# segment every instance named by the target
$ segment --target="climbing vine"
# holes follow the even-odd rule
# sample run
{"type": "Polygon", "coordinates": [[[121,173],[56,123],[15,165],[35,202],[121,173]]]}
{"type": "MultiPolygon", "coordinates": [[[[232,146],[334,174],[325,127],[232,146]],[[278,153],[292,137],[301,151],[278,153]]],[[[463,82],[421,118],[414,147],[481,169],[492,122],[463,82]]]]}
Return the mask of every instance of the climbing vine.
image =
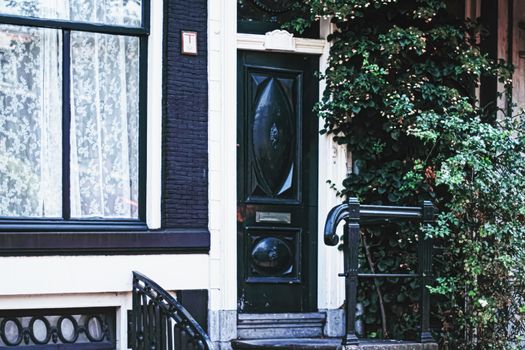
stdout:
{"type": "MultiPolygon", "coordinates": [[[[432,199],[440,210],[437,225],[421,228],[437,241],[435,265],[436,281],[431,290],[434,296],[433,329],[443,349],[505,349],[522,348],[520,343],[525,335],[525,132],[523,120],[503,97],[480,104],[477,93],[482,77],[496,77],[503,90],[511,88],[512,69],[505,62],[494,60],[480,50],[479,42],[484,39],[478,22],[462,20],[449,11],[444,0],[308,0],[299,2],[306,14],[293,23],[297,30],[321,18],[331,18],[336,31],[328,38],[332,45],[328,68],[320,77],[326,81],[324,96],[315,109],[325,122],[324,132],[352,151],[353,171],[343,183],[343,194],[357,196],[362,202],[401,205],[416,205],[424,199],[432,199]]],[[[362,336],[409,338],[417,336],[418,282],[392,279],[361,285],[360,304],[365,309],[359,321],[363,323],[362,336]]],[[[363,233],[362,268],[385,272],[408,272],[416,270],[417,262],[414,255],[416,233],[420,228],[413,225],[390,225],[379,227],[368,227],[363,233]]]]}

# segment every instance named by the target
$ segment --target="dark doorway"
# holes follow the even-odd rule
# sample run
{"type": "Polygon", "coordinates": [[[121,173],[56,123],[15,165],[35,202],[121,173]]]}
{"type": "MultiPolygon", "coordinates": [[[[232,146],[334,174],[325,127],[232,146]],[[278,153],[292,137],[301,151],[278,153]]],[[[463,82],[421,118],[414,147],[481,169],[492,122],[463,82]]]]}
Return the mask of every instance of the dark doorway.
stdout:
{"type": "Polygon", "coordinates": [[[267,313],[280,312],[306,312],[315,310],[317,301],[317,201],[318,161],[318,117],[311,111],[318,98],[318,80],[313,76],[318,67],[319,57],[289,54],[238,52],[238,168],[237,172],[238,194],[238,304],[239,312],[267,313]]]}

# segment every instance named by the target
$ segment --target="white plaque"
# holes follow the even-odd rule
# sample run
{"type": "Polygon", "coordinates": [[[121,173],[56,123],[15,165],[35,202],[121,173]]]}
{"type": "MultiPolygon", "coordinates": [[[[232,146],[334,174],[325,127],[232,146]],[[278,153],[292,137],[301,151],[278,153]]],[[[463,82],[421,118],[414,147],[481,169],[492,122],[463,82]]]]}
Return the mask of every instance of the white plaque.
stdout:
{"type": "Polygon", "coordinates": [[[182,31],[182,54],[189,55],[197,55],[197,32],[186,31],[182,31]]]}
{"type": "Polygon", "coordinates": [[[290,33],[284,30],[274,30],[265,34],[265,49],[269,50],[290,51],[295,51],[295,40],[292,33],[290,33]]]}

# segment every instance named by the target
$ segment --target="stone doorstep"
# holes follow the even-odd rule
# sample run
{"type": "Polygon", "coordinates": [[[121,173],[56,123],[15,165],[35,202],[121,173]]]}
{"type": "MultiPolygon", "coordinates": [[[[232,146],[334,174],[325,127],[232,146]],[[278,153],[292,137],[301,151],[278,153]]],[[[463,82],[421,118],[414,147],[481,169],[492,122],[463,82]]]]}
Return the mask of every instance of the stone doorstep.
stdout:
{"type": "Polygon", "coordinates": [[[284,322],[299,321],[324,322],[326,316],[324,312],[313,312],[311,313],[274,313],[258,314],[254,314],[238,313],[238,319],[239,323],[260,322],[284,322]]]}
{"type": "Polygon", "coordinates": [[[279,338],[308,338],[321,337],[323,334],[323,329],[326,319],[325,313],[280,313],[276,314],[239,314],[237,327],[239,339],[256,339],[279,338]]]}
{"type": "Polygon", "coordinates": [[[278,339],[238,340],[232,341],[232,348],[236,350],[325,350],[357,350],[361,349],[372,350],[438,350],[438,345],[434,343],[422,344],[420,343],[397,341],[362,340],[358,346],[341,346],[341,338],[309,339],[305,338],[297,339],[289,339],[278,339]]]}

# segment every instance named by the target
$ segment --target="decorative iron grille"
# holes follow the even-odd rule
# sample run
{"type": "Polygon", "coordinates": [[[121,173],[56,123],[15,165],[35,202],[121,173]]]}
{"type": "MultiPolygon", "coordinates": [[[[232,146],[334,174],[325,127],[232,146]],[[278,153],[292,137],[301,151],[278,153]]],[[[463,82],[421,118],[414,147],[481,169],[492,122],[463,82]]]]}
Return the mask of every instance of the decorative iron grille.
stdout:
{"type": "Polygon", "coordinates": [[[40,349],[44,348],[77,349],[88,348],[92,350],[110,350],[116,348],[115,335],[115,308],[98,308],[94,309],[63,309],[41,310],[0,310],[0,349],[14,348],[19,347],[40,349]]]}
{"type": "Polygon", "coordinates": [[[137,350],[166,350],[183,349],[214,350],[213,344],[206,333],[190,314],[173,296],[147,277],[137,272],[133,272],[133,308],[128,317],[129,324],[128,347],[137,350]]]}

